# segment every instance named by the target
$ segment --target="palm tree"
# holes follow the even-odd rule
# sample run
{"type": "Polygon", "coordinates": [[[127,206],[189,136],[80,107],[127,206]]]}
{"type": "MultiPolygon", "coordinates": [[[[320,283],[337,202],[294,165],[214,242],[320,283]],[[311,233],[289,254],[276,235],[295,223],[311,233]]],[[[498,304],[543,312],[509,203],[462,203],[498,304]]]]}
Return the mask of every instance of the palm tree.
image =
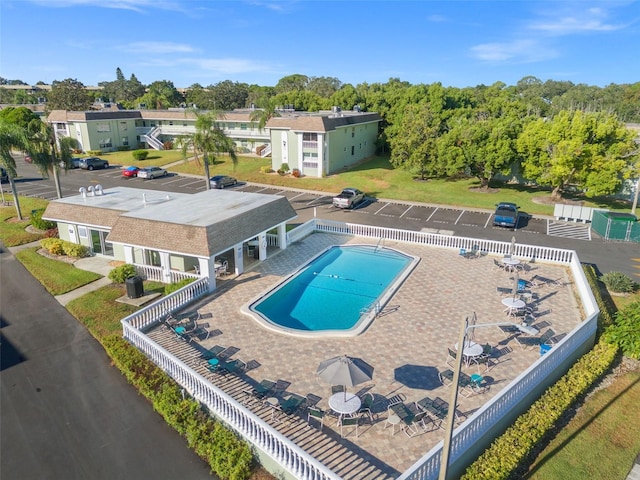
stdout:
{"type": "Polygon", "coordinates": [[[215,164],[216,155],[222,153],[228,153],[234,166],[237,165],[237,157],[235,151],[235,145],[232,139],[226,136],[222,130],[215,123],[218,116],[214,111],[203,114],[196,113],[196,121],[195,123],[196,131],[192,134],[178,138],[177,142],[186,158],[188,152],[193,152],[193,155],[198,165],[204,165],[204,171],[207,189],[210,189],[210,181],[209,164],[215,164]],[[203,162],[199,161],[202,154],[203,162]]]}
{"type": "Polygon", "coordinates": [[[66,170],[70,167],[72,159],[72,150],[78,146],[77,140],[71,137],[63,137],[57,143],[53,126],[38,119],[30,121],[28,127],[28,131],[31,144],[33,163],[37,165],[44,178],[48,176],[52,172],[58,198],[62,198],[62,194],[59,177],[60,168],[66,170]]]}
{"type": "Polygon", "coordinates": [[[26,152],[29,150],[29,143],[27,135],[24,129],[15,124],[11,124],[6,122],[0,121],[0,161],[7,172],[16,210],[17,216],[19,220],[23,220],[18,197],[17,191],[14,180],[17,175],[15,160],[12,155],[12,151],[15,150],[26,152]]]}
{"type": "Polygon", "coordinates": [[[275,102],[270,100],[265,108],[257,109],[250,113],[250,121],[258,121],[258,129],[263,130],[266,125],[271,118],[280,116],[280,114],[277,110],[275,106],[275,102]]]}

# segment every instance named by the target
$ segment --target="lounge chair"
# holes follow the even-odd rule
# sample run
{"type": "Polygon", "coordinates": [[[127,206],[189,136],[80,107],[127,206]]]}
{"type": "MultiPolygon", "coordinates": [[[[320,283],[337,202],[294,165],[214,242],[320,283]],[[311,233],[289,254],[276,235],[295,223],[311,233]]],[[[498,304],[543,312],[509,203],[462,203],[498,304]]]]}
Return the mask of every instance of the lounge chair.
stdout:
{"type": "Polygon", "coordinates": [[[513,289],[512,288],[502,287],[496,287],[496,291],[500,296],[504,297],[512,295],[513,291],[513,289]]]}
{"type": "Polygon", "coordinates": [[[321,409],[316,407],[309,407],[307,411],[308,411],[308,416],[307,421],[310,425],[312,419],[314,419],[320,422],[320,430],[322,431],[325,412],[321,409]]]}
{"type": "Polygon", "coordinates": [[[251,389],[249,393],[251,398],[256,401],[259,401],[269,396],[274,390],[277,382],[267,379],[263,379],[260,383],[251,389]]]}
{"type": "Polygon", "coordinates": [[[505,338],[509,338],[513,336],[518,336],[521,332],[521,330],[515,325],[498,325],[498,329],[504,334],[505,338]]]}
{"type": "Polygon", "coordinates": [[[452,384],[453,383],[453,379],[454,373],[452,370],[448,369],[447,370],[441,371],[438,374],[440,380],[443,385],[448,386],[452,384]]]}
{"type": "Polygon", "coordinates": [[[292,416],[299,412],[302,407],[306,401],[306,397],[293,393],[288,398],[278,406],[279,410],[288,417],[292,416]]]}
{"type": "Polygon", "coordinates": [[[537,347],[544,344],[548,345],[552,345],[556,343],[554,338],[556,334],[553,330],[549,328],[549,329],[539,336],[535,337],[529,336],[520,336],[516,338],[522,349],[525,350],[530,347],[532,348],[537,347]]]}
{"type": "Polygon", "coordinates": [[[230,374],[239,374],[243,372],[246,367],[245,363],[238,359],[237,359],[226,362],[221,362],[221,363],[216,370],[223,376],[226,376],[230,374]]]}

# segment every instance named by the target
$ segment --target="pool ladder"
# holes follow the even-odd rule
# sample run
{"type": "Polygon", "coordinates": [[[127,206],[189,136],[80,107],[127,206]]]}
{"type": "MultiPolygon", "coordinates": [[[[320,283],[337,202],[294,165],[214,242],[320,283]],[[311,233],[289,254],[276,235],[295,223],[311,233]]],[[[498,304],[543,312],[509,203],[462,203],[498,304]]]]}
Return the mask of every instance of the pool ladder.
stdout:
{"type": "Polygon", "coordinates": [[[376,316],[378,315],[381,309],[378,301],[375,301],[360,310],[360,316],[362,316],[371,312],[372,311],[374,311],[376,316]]]}
{"type": "Polygon", "coordinates": [[[374,253],[377,252],[378,248],[380,247],[384,240],[384,237],[380,237],[374,249],[374,253]]]}

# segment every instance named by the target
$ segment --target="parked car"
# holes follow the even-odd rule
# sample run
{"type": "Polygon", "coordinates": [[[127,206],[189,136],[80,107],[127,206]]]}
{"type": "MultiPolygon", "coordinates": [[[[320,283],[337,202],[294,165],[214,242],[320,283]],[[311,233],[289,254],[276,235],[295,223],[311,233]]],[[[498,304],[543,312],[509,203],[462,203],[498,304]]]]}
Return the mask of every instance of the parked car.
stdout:
{"type": "Polygon", "coordinates": [[[8,173],[7,172],[5,168],[1,167],[0,168],[0,183],[4,183],[9,181],[8,173]]]}
{"type": "Polygon", "coordinates": [[[210,178],[210,184],[211,188],[223,189],[228,186],[233,186],[237,184],[237,179],[229,176],[223,175],[218,175],[210,178]]]}
{"type": "Polygon", "coordinates": [[[138,170],[137,174],[138,178],[149,179],[166,176],[168,172],[166,170],[156,166],[148,166],[150,167],[145,167],[138,170]]]}
{"type": "Polygon", "coordinates": [[[511,228],[516,228],[518,223],[519,215],[519,208],[516,204],[507,202],[502,202],[496,205],[496,210],[494,214],[493,225],[511,228]]]}
{"type": "MultiPolygon", "coordinates": [[[[80,158],[73,157],[70,161],[68,168],[73,169],[75,169],[80,168],[80,164],[81,160],[80,158]]],[[[61,161],[59,164],[60,169],[61,168],[65,168],[65,164],[61,161]]]]}
{"type": "Polygon", "coordinates": [[[129,167],[125,167],[122,171],[122,176],[125,177],[137,177],[140,168],[136,166],[127,166],[129,167]]]}
{"type": "Polygon", "coordinates": [[[81,169],[91,170],[98,169],[105,169],[109,168],[109,163],[105,160],[101,159],[97,157],[88,157],[80,160],[79,165],[81,169]]]}
{"type": "Polygon", "coordinates": [[[333,205],[339,208],[353,209],[357,205],[365,200],[365,194],[358,189],[354,188],[344,188],[341,193],[333,198],[333,205]]]}

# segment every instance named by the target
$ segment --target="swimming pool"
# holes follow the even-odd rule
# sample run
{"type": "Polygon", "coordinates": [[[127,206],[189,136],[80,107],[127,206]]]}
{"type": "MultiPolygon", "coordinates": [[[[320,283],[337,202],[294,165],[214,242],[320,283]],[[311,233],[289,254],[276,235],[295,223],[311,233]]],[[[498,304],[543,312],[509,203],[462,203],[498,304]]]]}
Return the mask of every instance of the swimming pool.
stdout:
{"type": "Polygon", "coordinates": [[[284,333],[303,336],[354,336],[364,331],[392,296],[419,261],[418,257],[411,256],[390,248],[370,245],[331,246],[278,285],[249,304],[243,311],[256,319],[265,327],[284,333]]]}

